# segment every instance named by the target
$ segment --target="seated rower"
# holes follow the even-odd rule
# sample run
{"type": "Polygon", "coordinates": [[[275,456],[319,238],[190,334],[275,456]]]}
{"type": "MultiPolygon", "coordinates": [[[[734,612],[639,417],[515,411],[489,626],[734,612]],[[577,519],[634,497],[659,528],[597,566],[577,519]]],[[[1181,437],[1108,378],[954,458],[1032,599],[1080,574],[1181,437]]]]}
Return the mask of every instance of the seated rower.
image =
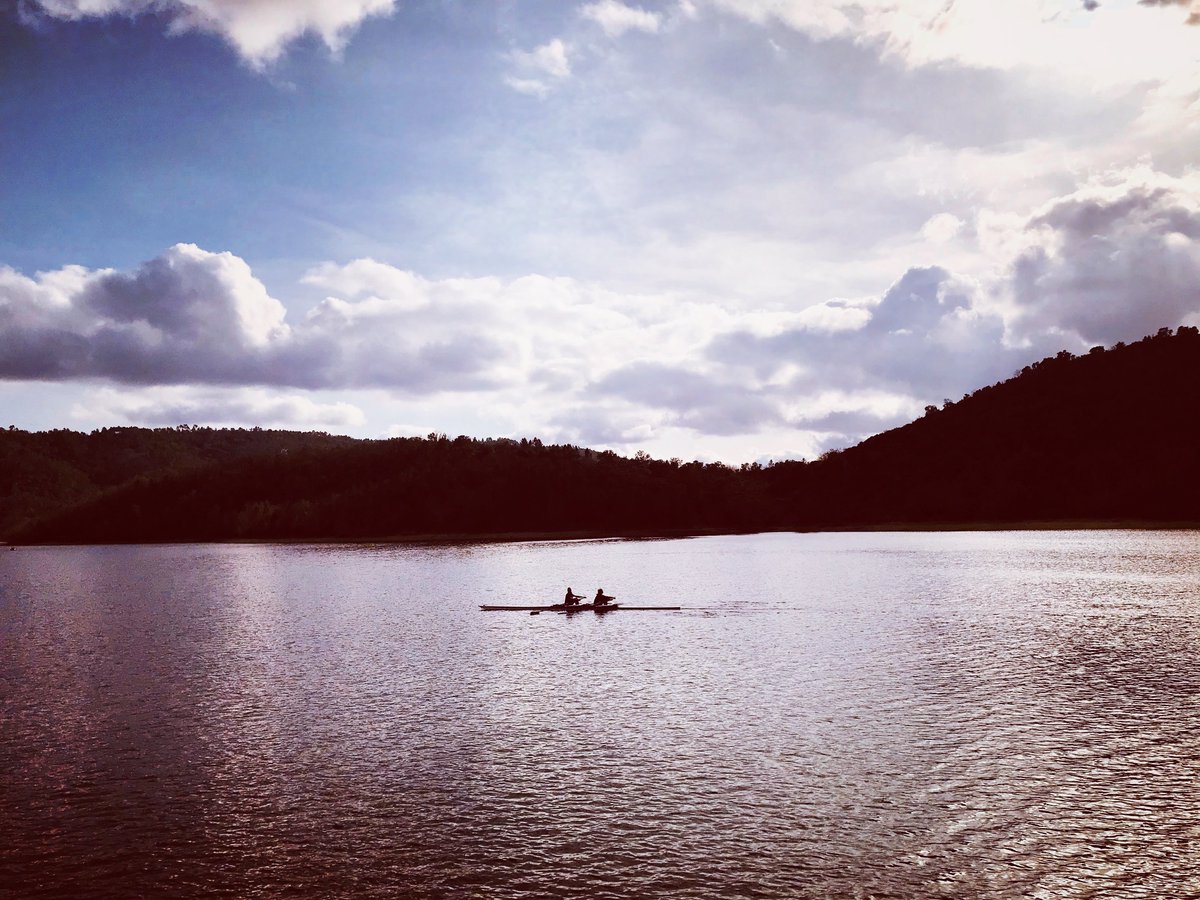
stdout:
{"type": "Polygon", "coordinates": [[[606,605],[615,599],[615,597],[604,594],[603,588],[599,588],[593,601],[594,605],[599,606],[606,605]]]}
{"type": "Polygon", "coordinates": [[[568,586],[563,604],[566,606],[571,606],[576,605],[585,599],[583,595],[578,595],[573,593],[572,589],[568,586]]]}

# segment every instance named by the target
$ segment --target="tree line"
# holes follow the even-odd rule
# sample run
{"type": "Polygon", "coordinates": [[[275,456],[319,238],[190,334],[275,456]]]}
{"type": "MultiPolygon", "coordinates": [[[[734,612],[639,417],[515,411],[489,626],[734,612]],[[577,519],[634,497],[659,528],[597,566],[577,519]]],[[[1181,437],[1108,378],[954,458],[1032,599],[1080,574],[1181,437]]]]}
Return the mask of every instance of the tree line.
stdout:
{"type": "Polygon", "coordinates": [[[417,438],[362,440],[311,432],[181,427],[173,429],[108,428],[91,433],[0,431],[0,534],[13,541],[80,542],[264,539],[378,539],[441,535],[627,534],[836,528],[998,526],[1038,523],[1200,523],[1200,493],[1193,388],[1200,380],[1200,330],[1184,327],[1078,356],[1064,352],[1025,368],[1006,381],[934,407],[915,421],[814,461],[742,466],[654,459],[525,439],[417,438]]]}

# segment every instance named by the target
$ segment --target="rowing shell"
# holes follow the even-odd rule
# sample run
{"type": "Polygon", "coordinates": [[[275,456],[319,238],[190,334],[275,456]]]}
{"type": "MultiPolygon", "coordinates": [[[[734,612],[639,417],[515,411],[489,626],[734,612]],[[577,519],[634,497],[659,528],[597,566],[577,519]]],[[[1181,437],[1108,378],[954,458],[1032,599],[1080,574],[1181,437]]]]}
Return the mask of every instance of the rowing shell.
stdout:
{"type": "Polygon", "coordinates": [[[616,603],[598,605],[590,604],[579,604],[568,607],[564,604],[519,606],[515,605],[480,605],[482,611],[548,611],[567,612],[586,611],[591,610],[601,612],[618,609],[643,611],[656,610],[680,610],[680,606],[628,606],[616,603]]]}
{"type": "Polygon", "coordinates": [[[612,603],[599,605],[593,604],[577,604],[568,606],[562,603],[549,605],[512,606],[502,605],[480,605],[481,610],[488,611],[546,611],[569,612],[596,610],[601,611],[618,608],[619,604],[612,603]]]}

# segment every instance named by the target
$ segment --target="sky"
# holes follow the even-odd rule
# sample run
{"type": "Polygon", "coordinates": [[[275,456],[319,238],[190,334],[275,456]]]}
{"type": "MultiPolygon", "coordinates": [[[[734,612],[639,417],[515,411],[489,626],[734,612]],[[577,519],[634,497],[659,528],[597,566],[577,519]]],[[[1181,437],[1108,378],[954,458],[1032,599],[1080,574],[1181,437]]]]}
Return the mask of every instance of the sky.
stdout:
{"type": "Polygon", "coordinates": [[[540,438],[620,452],[730,462],[812,457],[898,425],[1064,349],[1076,353],[1200,320],[1200,0],[277,0],[0,0],[0,409],[0,425],[30,429],[197,425],[263,426],[377,437],[429,434],[540,438]]]}

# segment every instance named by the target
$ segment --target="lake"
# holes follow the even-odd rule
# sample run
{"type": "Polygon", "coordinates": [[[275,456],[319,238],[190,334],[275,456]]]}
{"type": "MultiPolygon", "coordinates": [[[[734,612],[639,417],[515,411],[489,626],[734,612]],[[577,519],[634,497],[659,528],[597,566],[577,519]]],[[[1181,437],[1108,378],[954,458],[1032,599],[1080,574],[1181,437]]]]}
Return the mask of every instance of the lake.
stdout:
{"type": "Polygon", "coordinates": [[[456,545],[197,545],[25,548],[0,553],[0,886],[16,897],[283,897],[1165,897],[1200,893],[1200,533],[1137,531],[964,533],[776,534],[685,539],[456,545]],[[568,586],[590,596],[600,586],[626,604],[681,604],[681,612],[544,613],[480,612],[478,603],[556,602],[568,586]]]}

